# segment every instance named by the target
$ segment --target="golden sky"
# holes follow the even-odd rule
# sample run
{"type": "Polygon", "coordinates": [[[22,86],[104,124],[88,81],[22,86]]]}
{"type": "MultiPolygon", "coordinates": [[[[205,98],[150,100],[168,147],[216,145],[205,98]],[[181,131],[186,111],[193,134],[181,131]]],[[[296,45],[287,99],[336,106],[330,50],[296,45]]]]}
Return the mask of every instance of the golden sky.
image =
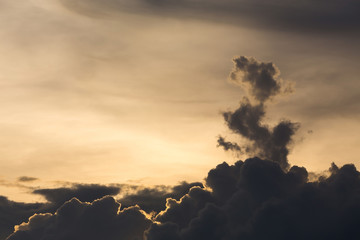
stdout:
{"type": "Polygon", "coordinates": [[[328,169],[332,161],[340,165],[351,161],[359,168],[360,118],[360,75],[358,34],[348,31],[292,30],[274,20],[272,26],[249,19],[238,19],[234,15],[219,22],[194,8],[187,12],[181,6],[164,14],[138,1],[121,5],[123,1],[106,0],[103,9],[98,8],[97,1],[59,1],[39,0],[19,1],[3,0],[0,4],[0,116],[0,169],[1,191],[12,199],[23,199],[27,189],[15,186],[18,177],[27,176],[39,179],[31,185],[53,186],[59,182],[102,183],[174,184],[182,180],[201,181],[210,168],[223,161],[234,162],[237,158],[215,146],[218,134],[230,136],[220,112],[236,108],[244,93],[241,89],[228,81],[233,58],[240,55],[253,56],[267,62],[274,62],[281,72],[281,78],[295,83],[295,93],[275,99],[269,107],[267,121],[271,124],[285,117],[302,124],[296,136],[290,156],[290,163],[304,166],[313,172],[328,169]]]}

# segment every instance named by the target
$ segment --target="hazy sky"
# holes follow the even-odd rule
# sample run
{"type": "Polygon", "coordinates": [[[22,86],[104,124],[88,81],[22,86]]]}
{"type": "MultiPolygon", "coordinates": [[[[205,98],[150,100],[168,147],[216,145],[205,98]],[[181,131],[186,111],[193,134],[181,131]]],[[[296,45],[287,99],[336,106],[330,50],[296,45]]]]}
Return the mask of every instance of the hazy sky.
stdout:
{"type": "Polygon", "coordinates": [[[295,92],[288,96],[275,98],[269,106],[267,121],[270,125],[283,118],[302,123],[289,157],[290,163],[304,166],[311,171],[321,171],[328,168],[331,162],[342,164],[352,162],[359,167],[360,120],[359,41],[359,16],[349,4],[353,1],[330,1],[324,9],[321,2],[312,4],[310,0],[297,5],[294,1],[240,1],[195,1],[139,0],[130,2],[123,0],[81,0],[77,1],[37,0],[20,1],[2,0],[0,4],[0,82],[1,86],[0,117],[0,176],[3,194],[15,200],[22,199],[28,188],[13,189],[17,179],[23,175],[39,179],[26,184],[49,186],[57,182],[103,183],[174,184],[182,180],[201,181],[211,167],[224,161],[234,162],[237,158],[215,146],[218,134],[235,138],[226,127],[220,112],[236,108],[244,93],[239,87],[229,82],[228,77],[233,66],[232,59],[238,55],[251,56],[265,62],[273,62],[280,70],[282,79],[293,82],[295,92]]]}
{"type": "Polygon", "coordinates": [[[309,239],[359,239],[360,199],[359,145],[360,141],[360,2],[354,0],[56,0],[0,0],[0,215],[0,240],[70,240],[74,239],[101,240],[208,240],[309,239]]]}

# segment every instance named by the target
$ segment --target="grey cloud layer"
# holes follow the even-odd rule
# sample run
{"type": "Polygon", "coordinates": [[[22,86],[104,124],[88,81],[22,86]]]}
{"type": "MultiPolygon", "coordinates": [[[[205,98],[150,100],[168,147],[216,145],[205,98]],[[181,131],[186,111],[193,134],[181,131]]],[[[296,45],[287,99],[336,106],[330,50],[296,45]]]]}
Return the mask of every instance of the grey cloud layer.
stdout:
{"type": "Polygon", "coordinates": [[[228,0],[224,1],[204,0],[184,0],[180,1],[168,0],[138,0],[134,1],[116,0],[83,0],[77,1],[63,0],[61,1],[67,8],[89,16],[104,16],[118,12],[131,12],[161,16],[167,16],[181,18],[191,18],[204,19],[235,24],[250,24],[269,28],[278,29],[284,28],[295,31],[299,30],[322,31],[353,31],[357,32],[360,25],[360,2],[353,0],[347,0],[313,1],[309,0],[303,1],[292,1],[278,0],[274,1],[256,0],[228,0]]]}

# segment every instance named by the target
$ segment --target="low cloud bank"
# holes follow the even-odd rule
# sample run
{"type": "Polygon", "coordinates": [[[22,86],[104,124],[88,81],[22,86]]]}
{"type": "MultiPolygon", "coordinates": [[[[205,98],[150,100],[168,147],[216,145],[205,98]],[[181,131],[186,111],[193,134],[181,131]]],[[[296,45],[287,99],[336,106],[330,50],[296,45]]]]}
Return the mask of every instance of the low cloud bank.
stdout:
{"type": "Polygon", "coordinates": [[[16,227],[16,231],[7,240],[29,240],[36,239],[53,240],[86,239],[90,240],[101,239],[144,239],[153,240],[172,239],[176,240],[203,239],[226,240],[243,239],[358,239],[360,232],[358,220],[360,216],[360,174],[351,163],[339,168],[334,163],[329,170],[331,173],[329,177],[322,177],[316,182],[308,182],[308,173],[305,168],[294,166],[287,171],[281,168],[278,163],[257,158],[252,158],[244,161],[238,161],[233,165],[229,165],[225,162],[210,170],[205,180],[207,188],[199,186],[194,186],[179,200],[168,198],[166,202],[166,209],[156,215],[149,215],[138,206],[121,209],[120,203],[112,197],[104,197],[91,203],[85,203],[74,198],[64,204],[53,214],[35,214],[28,221],[16,227]]]}

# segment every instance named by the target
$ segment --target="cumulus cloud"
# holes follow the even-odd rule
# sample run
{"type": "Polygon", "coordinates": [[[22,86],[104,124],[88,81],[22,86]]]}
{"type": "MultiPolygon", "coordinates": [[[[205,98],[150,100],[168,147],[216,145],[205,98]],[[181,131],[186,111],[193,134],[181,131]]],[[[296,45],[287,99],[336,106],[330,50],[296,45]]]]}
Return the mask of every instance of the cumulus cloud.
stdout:
{"type": "Polygon", "coordinates": [[[245,239],[251,240],[260,239],[356,239],[359,235],[358,220],[360,216],[360,174],[352,163],[339,167],[333,164],[329,170],[330,175],[313,182],[308,180],[309,176],[307,170],[302,167],[294,166],[287,170],[282,169],[278,163],[257,158],[252,158],[230,165],[224,162],[210,171],[205,179],[206,187],[194,186],[183,196],[179,200],[171,198],[166,199],[166,209],[155,216],[149,217],[140,207],[136,206],[121,209],[120,203],[110,196],[104,197],[91,203],[82,202],[75,198],[63,204],[54,214],[50,213],[35,214],[22,224],[17,225],[13,234],[9,236],[8,240],[55,239],[59,240],[84,239],[132,239],[163,240],[167,239],[178,240],[207,239],[222,240],[245,239]]]}
{"type": "Polygon", "coordinates": [[[233,112],[231,111],[223,113],[225,121],[230,130],[246,139],[250,141],[250,146],[247,146],[248,152],[253,152],[253,154],[272,161],[278,162],[283,168],[287,168],[289,166],[288,159],[289,148],[288,147],[292,140],[292,137],[299,127],[299,123],[294,123],[288,120],[284,120],[280,122],[272,128],[261,123],[265,115],[263,104],[253,106],[246,100],[241,103],[239,108],[233,112]]]}
{"type": "MultiPolygon", "coordinates": [[[[41,195],[49,202],[41,203],[22,203],[11,201],[4,197],[0,196],[0,239],[3,240],[13,232],[15,225],[19,225],[35,214],[39,214],[31,220],[32,224],[39,221],[56,212],[65,202],[75,198],[82,202],[92,202],[105,196],[117,196],[120,192],[123,197],[117,200],[122,203],[121,210],[138,205],[146,212],[154,214],[166,208],[165,204],[167,198],[172,198],[178,200],[188,192],[190,188],[197,186],[203,188],[203,184],[199,182],[190,183],[183,182],[172,187],[163,185],[151,187],[144,187],[133,185],[115,185],[109,186],[97,184],[74,184],[70,187],[52,188],[46,188],[33,190],[32,193],[41,195]]],[[[25,230],[31,226],[26,224],[19,228],[25,230]]]]}
{"type": "Polygon", "coordinates": [[[277,77],[280,73],[276,66],[270,62],[260,62],[254,58],[250,58],[243,56],[234,59],[234,68],[230,76],[231,80],[248,89],[249,95],[255,99],[257,103],[253,104],[246,96],[240,103],[240,107],[234,111],[228,111],[223,113],[224,120],[231,131],[249,141],[249,144],[243,147],[231,142],[226,142],[221,135],[218,139],[218,146],[222,146],[226,150],[231,150],[235,152],[244,153],[243,149],[247,150],[245,152],[259,157],[277,162],[285,169],[289,167],[289,165],[287,157],[289,153],[289,146],[292,141],[292,137],[300,126],[300,123],[294,123],[288,120],[282,120],[275,127],[270,127],[262,122],[266,114],[266,105],[269,99],[284,92],[287,88],[283,88],[283,82],[277,77]]]}
{"type": "Polygon", "coordinates": [[[248,25],[273,29],[285,29],[293,31],[330,31],[335,32],[344,31],[357,32],[360,25],[359,2],[355,0],[339,0],[317,1],[306,0],[300,2],[296,1],[278,0],[269,2],[264,0],[227,0],[223,1],[209,0],[184,0],[180,1],[168,0],[136,0],[132,1],[120,0],[81,0],[77,1],[65,0],[61,0],[62,4],[69,9],[88,16],[97,17],[107,17],[120,12],[127,12],[168,17],[202,19],[238,25],[248,25]]]}
{"type": "Polygon", "coordinates": [[[0,239],[4,239],[13,232],[15,225],[19,224],[27,219],[34,214],[43,210],[43,204],[39,203],[21,203],[12,201],[3,196],[0,196],[0,239]]]}
{"type": "Polygon", "coordinates": [[[120,204],[112,197],[107,196],[91,203],[82,202],[75,198],[67,202],[57,210],[55,214],[36,214],[31,217],[28,222],[16,226],[16,232],[9,237],[8,240],[39,240],[37,239],[51,240],[55,239],[59,240],[86,239],[90,240],[109,239],[118,239],[131,240],[142,239],[143,233],[150,225],[151,221],[141,209],[135,206],[124,209],[120,211],[120,204]]]}
{"type": "Polygon", "coordinates": [[[353,165],[346,165],[340,168],[332,166],[331,176],[315,182],[308,182],[308,174],[305,168],[294,166],[288,171],[284,171],[277,163],[254,158],[244,161],[240,161],[231,166],[225,163],[219,165],[209,172],[206,182],[209,186],[211,191],[204,189],[196,189],[202,192],[194,197],[188,195],[175,205],[169,205],[165,212],[169,212],[176,208],[179,217],[190,210],[193,218],[187,218],[184,223],[184,218],[173,218],[163,222],[152,225],[146,234],[149,240],[156,240],[169,238],[182,240],[197,239],[285,239],[355,239],[359,236],[359,232],[357,220],[360,216],[360,174],[353,165]],[[206,202],[199,207],[197,202],[206,202]]]}
{"type": "Polygon", "coordinates": [[[280,91],[281,87],[281,82],[277,78],[280,73],[276,66],[272,62],[266,63],[262,62],[255,60],[257,59],[241,56],[233,59],[234,64],[234,68],[230,75],[230,79],[234,82],[239,84],[243,84],[248,87],[251,95],[257,100],[261,102],[265,102],[267,100],[271,97],[277,95],[280,91]]]}
{"type": "Polygon", "coordinates": [[[43,195],[48,202],[44,203],[28,203],[16,202],[9,200],[5,196],[0,196],[0,239],[3,240],[13,232],[14,226],[26,221],[30,217],[36,213],[40,214],[53,213],[67,201],[75,197],[83,201],[90,202],[108,195],[115,195],[119,193],[120,187],[100,185],[98,184],[75,184],[74,186],[66,188],[41,189],[33,190],[34,195],[35,194],[43,195]]]}
{"type": "Polygon", "coordinates": [[[122,205],[123,207],[127,207],[135,205],[139,205],[142,209],[149,213],[154,212],[159,212],[165,208],[166,199],[171,198],[177,200],[184,196],[188,192],[190,188],[197,186],[198,187],[203,188],[203,184],[199,182],[190,183],[184,182],[181,183],[170,188],[170,190],[168,186],[162,186],[148,187],[138,190],[134,193],[130,194],[126,194],[125,196],[118,200],[122,205]]]}

